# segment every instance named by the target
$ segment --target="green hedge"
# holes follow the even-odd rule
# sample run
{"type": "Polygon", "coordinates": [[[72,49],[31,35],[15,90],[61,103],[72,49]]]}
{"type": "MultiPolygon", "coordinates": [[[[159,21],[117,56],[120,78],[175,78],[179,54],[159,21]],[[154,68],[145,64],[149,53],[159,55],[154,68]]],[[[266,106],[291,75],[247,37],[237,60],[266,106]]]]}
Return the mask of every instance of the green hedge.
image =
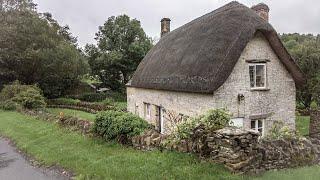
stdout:
{"type": "Polygon", "coordinates": [[[113,101],[122,101],[120,102],[126,101],[126,95],[122,93],[118,92],[114,92],[110,91],[111,92],[97,93],[87,93],[80,95],[76,95],[66,96],[69,98],[78,99],[82,101],[91,102],[99,102],[103,101],[107,99],[111,99],[113,101]]]}
{"type": "Polygon", "coordinates": [[[106,140],[113,140],[115,139],[119,141],[122,138],[128,139],[136,135],[140,135],[143,131],[149,127],[148,123],[144,120],[137,116],[130,113],[121,112],[117,111],[106,111],[98,114],[96,118],[95,123],[93,127],[93,132],[102,137],[106,140]]]}

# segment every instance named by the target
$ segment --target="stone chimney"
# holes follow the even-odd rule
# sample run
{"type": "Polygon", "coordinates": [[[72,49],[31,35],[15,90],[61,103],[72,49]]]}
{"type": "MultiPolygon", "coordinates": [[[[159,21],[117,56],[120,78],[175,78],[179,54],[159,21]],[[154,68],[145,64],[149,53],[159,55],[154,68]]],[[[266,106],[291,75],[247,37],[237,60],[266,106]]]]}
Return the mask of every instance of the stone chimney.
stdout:
{"type": "Polygon", "coordinates": [[[262,18],[268,22],[269,22],[269,13],[270,9],[269,8],[266,4],[262,3],[260,3],[250,8],[253,10],[262,18]]]}
{"type": "Polygon", "coordinates": [[[165,34],[170,32],[170,21],[172,21],[168,18],[163,18],[161,21],[161,36],[162,38],[164,34],[165,36],[165,34]]]}

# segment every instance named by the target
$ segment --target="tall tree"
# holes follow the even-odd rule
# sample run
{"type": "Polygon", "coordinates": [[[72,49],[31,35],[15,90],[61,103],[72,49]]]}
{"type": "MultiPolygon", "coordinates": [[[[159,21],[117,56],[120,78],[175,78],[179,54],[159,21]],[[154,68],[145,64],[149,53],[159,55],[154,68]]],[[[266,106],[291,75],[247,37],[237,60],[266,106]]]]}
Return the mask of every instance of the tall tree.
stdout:
{"type": "Polygon", "coordinates": [[[120,90],[129,80],[139,64],[149,50],[152,46],[152,42],[150,38],[147,37],[138,20],[134,19],[130,19],[130,17],[126,15],[122,15],[117,17],[112,16],[106,21],[104,25],[99,27],[99,31],[96,34],[97,46],[93,45],[87,45],[85,49],[86,53],[89,58],[89,62],[93,75],[98,75],[105,86],[109,87],[114,90],[120,90]]]}
{"type": "Polygon", "coordinates": [[[76,40],[69,31],[68,26],[61,27],[52,17],[50,13],[37,13],[36,6],[31,0],[1,0],[0,19],[0,82],[7,83],[14,80],[18,80],[25,84],[38,84],[42,89],[47,97],[55,97],[63,95],[68,88],[77,84],[80,75],[86,71],[86,60],[76,46],[76,40]]]}
{"type": "Polygon", "coordinates": [[[302,34],[303,35],[296,33],[292,34],[285,34],[281,35],[282,40],[289,51],[297,62],[301,69],[305,74],[307,81],[303,88],[299,89],[297,98],[299,103],[302,103],[305,107],[309,107],[311,102],[314,101],[320,103],[320,35],[315,36],[311,34],[306,35],[302,34]]]}

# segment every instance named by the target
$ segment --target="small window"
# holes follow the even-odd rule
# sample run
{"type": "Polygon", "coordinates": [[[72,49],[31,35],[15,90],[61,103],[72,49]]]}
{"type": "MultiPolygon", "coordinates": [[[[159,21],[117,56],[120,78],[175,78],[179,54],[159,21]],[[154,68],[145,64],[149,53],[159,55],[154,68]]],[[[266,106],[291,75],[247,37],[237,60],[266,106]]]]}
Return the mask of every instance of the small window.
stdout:
{"type": "Polygon", "coordinates": [[[138,115],[139,115],[139,107],[137,103],[135,105],[135,114],[138,115]]]}
{"type": "Polygon", "coordinates": [[[250,83],[250,87],[254,89],[255,88],[266,88],[266,64],[264,63],[261,63],[257,64],[251,64],[249,65],[250,83]]]}
{"type": "Polygon", "coordinates": [[[260,132],[263,137],[264,129],[264,120],[260,120],[262,119],[258,120],[251,120],[251,129],[256,131],[260,132]]]}
{"type": "Polygon", "coordinates": [[[151,105],[148,103],[144,103],[144,114],[146,119],[150,119],[151,117],[151,105]]]}

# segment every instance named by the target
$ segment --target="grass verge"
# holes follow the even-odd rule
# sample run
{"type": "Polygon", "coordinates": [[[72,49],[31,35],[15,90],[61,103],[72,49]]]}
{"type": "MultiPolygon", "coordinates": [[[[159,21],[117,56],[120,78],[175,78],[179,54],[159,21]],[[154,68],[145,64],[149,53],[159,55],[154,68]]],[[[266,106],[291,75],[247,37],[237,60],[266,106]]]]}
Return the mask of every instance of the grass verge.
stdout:
{"type": "Polygon", "coordinates": [[[54,123],[33,119],[35,118],[27,116],[14,112],[6,112],[0,111],[0,133],[12,139],[20,149],[32,156],[41,163],[48,165],[58,165],[63,167],[76,173],[78,179],[208,179],[219,180],[240,179],[283,180],[299,180],[303,179],[314,180],[318,180],[320,176],[319,166],[315,166],[296,169],[292,169],[268,172],[259,177],[253,177],[232,175],[221,166],[206,162],[201,162],[195,157],[191,155],[172,152],[161,152],[157,151],[151,152],[142,152],[113,143],[86,137],[74,132],[59,127],[54,123]]]}
{"type": "Polygon", "coordinates": [[[205,162],[201,162],[195,157],[191,155],[171,152],[142,152],[113,143],[107,143],[100,140],[95,140],[67,130],[60,128],[55,124],[39,120],[13,112],[6,112],[0,111],[0,133],[12,139],[20,149],[34,157],[41,163],[48,165],[58,165],[63,167],[76,173],[78,179],[241,179],[241,177],[233,175],[226,171],[222,166],[205,162]]]}

